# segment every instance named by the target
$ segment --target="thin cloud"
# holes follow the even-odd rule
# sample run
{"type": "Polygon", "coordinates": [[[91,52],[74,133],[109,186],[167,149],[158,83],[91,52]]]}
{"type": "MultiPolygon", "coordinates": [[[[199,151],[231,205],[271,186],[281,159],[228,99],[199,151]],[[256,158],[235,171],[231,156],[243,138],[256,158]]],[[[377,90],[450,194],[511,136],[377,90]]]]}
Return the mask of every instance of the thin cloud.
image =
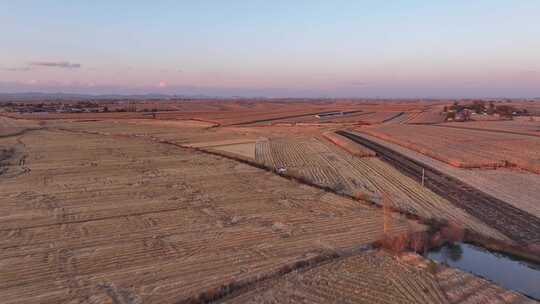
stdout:
{"type": "Polygon", "coordinates": [[[32,69],[29,67],[9,67],[7,68],[2,68],[2,70],[7,71],[13,72],[17,72],[22,71],[22,72],[29,71],[32,69]]]}
{"type": "Polygon", "coordinates": [[[67,61],[53,62],[42,61],[39,61],[35,62],[31,62],[30,65],[33,66],[52,67],[70,69],[76,69],[81,68],[81,64],[75,63],[71,63],[67,61]]]}

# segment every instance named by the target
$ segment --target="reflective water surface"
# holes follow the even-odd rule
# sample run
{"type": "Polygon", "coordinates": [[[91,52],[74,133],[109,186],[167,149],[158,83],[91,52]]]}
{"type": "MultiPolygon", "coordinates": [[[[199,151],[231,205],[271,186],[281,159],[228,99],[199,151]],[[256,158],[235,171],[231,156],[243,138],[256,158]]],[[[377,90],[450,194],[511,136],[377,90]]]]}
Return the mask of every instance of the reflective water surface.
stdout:
{"type": "Polygon", "coordinates": [[[540,265],[536,265],[526,262],[517,260],[509,256],[488,251],[482,248],[473,245],[461,243],[455,243],[453,244],[448,244],[440,248],[430,251],[427,255],[427,257],[450,266],[456,268],[475,274],[496,283],[504,288],[514,290],[533,298],[540,299],[540,265]]]}

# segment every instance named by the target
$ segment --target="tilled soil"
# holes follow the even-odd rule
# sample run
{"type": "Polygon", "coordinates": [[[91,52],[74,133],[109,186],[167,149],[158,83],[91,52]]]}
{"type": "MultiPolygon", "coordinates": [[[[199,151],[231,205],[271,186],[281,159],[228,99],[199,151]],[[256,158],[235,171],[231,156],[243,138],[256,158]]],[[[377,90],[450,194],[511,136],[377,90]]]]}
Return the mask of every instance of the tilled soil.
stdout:
{"type": "Polygon", "coordinates": [[[455,205],[484,222],[490,226],[497,229],[513,240],[526,245],[527,244],[540,242],[540,219],[533,215],[470,186],[429,166],[420,163],[396,152],[373,141],[367,139],[359,135],[343,131],[337,132],[375,151],[380,158],[396,167],[405,174],[417,180],[421,181],[424,171],[425,181],[425,186],[440,195],[446,198],[455,205]]]}
{"type": "MultiPolygon", "coordinates": [[[[268,172],[216,156],[143,139],[46,130],[40,130],[21,135],[17,140],[24,145],[25,165],[30,170],[15,177],[0,176],[0,297],[3,303],[161,303],[196,302],[234,288],[324,257],[337,256],[383,238],[383,212],[379,209],[285,179],[268,172]]],[[[392,223],[390,233],[399,234],[426,229],[397,215],[389,219],[392,223]]],[[[7,139],[1,139],[1,145],[7,145],[7,139]]]]}

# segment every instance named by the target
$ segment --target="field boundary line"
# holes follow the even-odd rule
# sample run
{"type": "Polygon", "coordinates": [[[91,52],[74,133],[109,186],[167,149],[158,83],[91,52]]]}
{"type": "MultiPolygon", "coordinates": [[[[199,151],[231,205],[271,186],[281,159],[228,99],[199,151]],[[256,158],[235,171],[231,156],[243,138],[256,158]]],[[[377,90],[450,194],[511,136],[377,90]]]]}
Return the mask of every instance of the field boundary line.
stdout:
{"type": "Polygon", "coordinates": [[[473,127],[453,126],[444,125],[438,124],[431,124],[430,126],[446,128],[451,128],[465,130],[469,130],[485,132],[496,133],[510,134],[517,135],[533,137],[537,138],[540,137],[540,133],[537,135],[528,133],[524,133],[515,131],[511,131],[495,129],[486,129],[473,127]]]}

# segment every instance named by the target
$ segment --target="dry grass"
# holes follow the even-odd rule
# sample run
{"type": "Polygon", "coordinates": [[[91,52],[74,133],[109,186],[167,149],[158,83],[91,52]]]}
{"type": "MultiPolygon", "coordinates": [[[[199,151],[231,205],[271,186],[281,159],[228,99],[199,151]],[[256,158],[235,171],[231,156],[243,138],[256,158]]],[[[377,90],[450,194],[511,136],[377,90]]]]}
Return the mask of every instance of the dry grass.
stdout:
{"type": "MultiPolygon", "coordinates": [[[[25,164],[29,171],[15,177],[0,176],[0,237],[2,241],[0,253],[0,293],[3,303],[57,303],[61,302],[84,303],[124,302],[135,303],[172,303],[217,292],[224,285],[250,282],[319,255],[338,254],[378,240],[383,234],[383,216],[380,210],[278,177],[270,173],[225,159],[143,139],[42,130],[17,137],[27,158],[25,164]]],[[[392,226],[397,234],[424,228],[397,217],[392,226]]],[[[11,145],[9,139],[0,139],[0,145],[11,145]]]]}
{"type": "Polygon", "coordinates": [[[384,252],[369,251],[362,254],[326,264],[318,267],[286,275],[279,279],[266,282],[238,296],[225,301],[223,303],[390,303],[448,303],[444,294],[433,275],[401,262],[384,252]]]}
{"type": "Polygon", "coordinates": [[[229,145],[225,145],[221,146],[213,147],[215,150],[227,152],[242,156],[251,159],[255,160],[255,153],[256,145],[255,141],[250,143],[237,144],[229,145]]]}
{"type": "MultiPolygon", "coordinates": [[[[0,274],[0,297],[4,303],[172,303],[207,299],[246,286],[255,286],[255,290],[230,299],[234,302],[291,302],[305,299],[317,302],[447,303],[445,297],[457,303],[452,296],[468,286],[457,284],[444,285],[445,279],[383,253],[370,252],[346,258],[361,246],[379,241],[388,235],[400,235],[425,230],[423,226],[395,214],[385,218],[382,209],[316,189],[234,161],[169,144],[188,145],[253,157],[270,167],[285,165],[291,173],[342,192],[378,201],[382,193],[389,193],[393,207],[427,218],[446,219],[493,238],[505,239],[499,232],[483,224],[376,158],[357,158],[340,148],[316,137],[329,129],[316,127],[214,128],[213,124],[190,120],[145,120],[119,119],[87,122],[49,121],[44,125],[37,122],[14,121],[0,117],[0,127],[28,128],[41,127],[45,129],[0,137],[0,274]],[[311,262],[310,268],[279,275],[311,262]]],[[[268,109],[257,104],[239,103],[220,109],[218,104],[208,103],[204,117],[240,122],[245,113],[212,115],[237,108],[243,111],[261,111],[268,109]]],[[[395,105],[392,111],[416,111],[419,105],[395,105]]],[[[284,114],[278,104],[267,106],[275,110],[270,116],[284,114]]],[[[198,107],[190,105],[183,109],[192,115],[198,107]]],[[[514,294],[501,290],[494,296],[514,294]]]]}
{"type": "Polygon", "coordinates": [[[516,292],[507,290],[486,280],[473,275],[469,273],[434,263],[415,254],[406,254],[400,258],[401,261],[410,265],[414,265],[418,270],[428,271],[433,274],[438,286],[444,293],[450,304],[499,303],[503,304],[520,303],[534,304],[539,302],[530,299],[516,292]]]}
{"type": "Polygon", "coordinates": [[[453,128],[413,125],[403,126],[383,126],[358,129],[362,132],[406,147],[457,167],[466,168],[499,167],[514,166],[540,174],[540,138],[515,134],[497,133],[453,128]]]}
{"type": "Polygon", "coordinates": [[[540,217],[540,206],[538,203],[540,200],[540,175],[524,171],[501,168],[494,170],[485,170],[477,169],[473,170],[457,168],[446,163],[434,159],[425,155],[395,144],[364,134],[361,135],[380,144],[388,147],[421,163],[425,164],[462,181],[484,192],[538,217],[540,217]]]}
{"type": "Polygon", "coordinates": [[[462,226],[489,237],[501,240],[508,240],[505,236],[431,191],[410,178],[402,174],[391,166],[376,158],[362,158],[354,157],[339,148],[314,138],[291,140],[274,140],[258,142],[255,156],[258,161],[268,167],[273,168],[283,167],[287,168],[287,174],[304,178],[320,186],[327,187],[346,194],[367,199],[381,205],[381,196],[385,193],[389,194],[393,208],[428,219],[433,219],[450,222],[457,225],[462,226]]]}
{"type": "Polygon", "coordinates": [[[325,138],[351,154],[358,157],[363,157],[376,156],[375,152],[363,146],[357,144],[347,138],[344,137],[333,132],[326,132],[321,135],[325,138]]]}
{"type": "Polygon", "coordinates": [[[540,136],[540,121],[531,121],[524,117],[520,120],[488,121],[471,121],[464,123],[449,123],[441,124],[441,126],[447,126],[456,128],[460,128],[478,130],[483,130],[493,132],[507,132],[526,135],[540,136]]]}

